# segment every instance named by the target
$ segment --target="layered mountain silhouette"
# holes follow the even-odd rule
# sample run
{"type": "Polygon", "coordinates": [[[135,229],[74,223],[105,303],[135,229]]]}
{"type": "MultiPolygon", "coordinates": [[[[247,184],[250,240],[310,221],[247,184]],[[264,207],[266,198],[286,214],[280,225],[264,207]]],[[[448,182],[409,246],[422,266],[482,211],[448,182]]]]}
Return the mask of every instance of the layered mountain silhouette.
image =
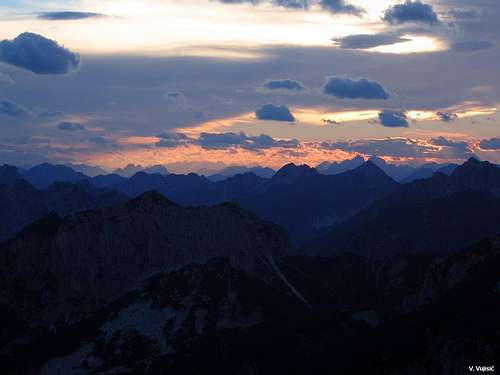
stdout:
{"type": "Polygon", "coordinates": [[[327,235],[304,246],[304,250],[326,255],[346,252],[367,255],[387,255],[408,252],[412,253],[444,251],[455,251],[482,238],[496,234],[499,230],[498,225],[500,218],[500,170],[497,166],[471,158],[468,162],[456,168],[450,176],[439,173],[428,179],[418,180],[412,183],[403,185],[387,197],[372,204],[344,223],[334,227],[327,235]]]}
{"type": "Polygon", "coordinates": [[[284,231],[276,225],[262,221],[233,205],[227,204],[212,207],[186,208],[178,206],[156,192],[148,192],[120,206],[83,212],[62,219],[54,213],[28,226],[17,236],[1,245],[2,260],[0,267],[2,290],[7,290],[15,284],[18,292],[16,302],[10,301],[10,305],[21,307],[29,314],[36,312],[42,326],[53,324],[59,319],[73,319],[95,311],[135,286],[147,276],[154,272],[174,269],[192,262],[203,263],[214,257],[225,256],[236,266],[254,275],[257,262],[284,256],[290,252],[288,241],[284,231]]]}
{"type": "Polygon", "coordinates": [[[235,166],[231,166],[233,167],[228,167],[221,170],[216,173],[211,174],[207,176],[208,179],[215,182],[224,180],[230,177],[235,176],[239,174],[251,173],[259,177],[266,178],[271,178],[276,173],[273,169],[265,167],[257,167],[235,166]]]}
{"type": "Polygon", "coordinates": [[[98,188],[93,186],[85,179],[77,183],[61,182],[55,182],[45,188],[37,189],[28,182],[20,175],[15,167],[3,166],[0,169],[0,223],[0,240],[7,239],[27,225],[53,211],[62,216],[82,211],[87,210],[122,204],[128,200],[127,196],[115,190],[104,188],[98,188]]]}
{"type": "Polygon", "coordinates": [[[0,245],[0,369],[7,374],[102,374],[121,373],[144,374],[355,374],[467,374],[471,365],[497,366],[500,356],[498,312],[500,308],[500,237],[500,176],[496,165],[471,159],[448,174],[440,172],[399,185],[371,160],[343,173],[324,175],[309,166],[286,165],[269,179],[246,172],[215,182],[199,175],[165,175],[140,172],[129,178],[112,175],[58,182],[39,189],[27,182],[15,167],[0,166],[0,228],[5,239],[0,245]],[[326,235],[304,246],[305,254],[294,254],[285,230],[296,240],[327,230],[326,235]]]}

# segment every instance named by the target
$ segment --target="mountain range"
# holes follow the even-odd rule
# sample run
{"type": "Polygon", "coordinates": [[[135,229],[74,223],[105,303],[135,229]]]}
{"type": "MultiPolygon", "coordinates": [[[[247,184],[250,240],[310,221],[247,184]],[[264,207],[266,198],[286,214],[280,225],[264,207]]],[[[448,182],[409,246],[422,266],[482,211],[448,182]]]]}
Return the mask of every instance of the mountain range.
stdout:
{"type": "Polygon", "coordinates": [[[472,158],[467,162],[456,168],[450,176],[437,172],[433,177],[402,185],[392,193],[382,199],[375,202],[344,222],[331,228],[328,234],[304,245],[304,251],[323,255],[346,252],[367,255],[388,255],[406,252],[444,252],[458,250],[483,238],[494,235],[499,232],[500,212],[500,169],[495,165],[472,158]]]}

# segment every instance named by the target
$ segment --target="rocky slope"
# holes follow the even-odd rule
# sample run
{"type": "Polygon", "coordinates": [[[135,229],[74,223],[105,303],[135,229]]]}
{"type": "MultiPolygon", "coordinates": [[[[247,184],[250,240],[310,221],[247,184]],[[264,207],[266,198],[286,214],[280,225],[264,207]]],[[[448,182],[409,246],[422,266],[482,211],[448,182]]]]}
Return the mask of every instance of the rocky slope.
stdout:
{"type": "Polygon", "coordinates": [[[148,192],[120,207],[83,212],[61,219],[55,215],[43,219],[27,227],[20,235],[0,245],[0,268],[1,300],[14,307],[19,307],[26,317],[33,320],[33,313],[40,325],[54,325],[58,320],[73,321],[86,316],[127,291],[139,285],[143,279],[155,272],[174,269],[192,262],[201,263],[218,256],[228,257],[233,265],[254,275],[258,259],[279,258],[289,253],[287,237],[281,228],[261,220],[229,203],[213,207],[185,208],[175,205],[158,193],[148,192]]]}
{"type": "Polygon", "coordinates": [[[318,253],[326,256],[341,253],[352,253],[378,256],[402,253],[457,251],[483,238],[497,234],[500,229],[500,169],[492,164],[472,159],[455,169],[450,176],[439,173],[428,179],[418,180],[412,183],[403,185],[385,198],[375,202],[345,222],[332,228],[328,234],[304,246],[304,252],[318,253]]]}

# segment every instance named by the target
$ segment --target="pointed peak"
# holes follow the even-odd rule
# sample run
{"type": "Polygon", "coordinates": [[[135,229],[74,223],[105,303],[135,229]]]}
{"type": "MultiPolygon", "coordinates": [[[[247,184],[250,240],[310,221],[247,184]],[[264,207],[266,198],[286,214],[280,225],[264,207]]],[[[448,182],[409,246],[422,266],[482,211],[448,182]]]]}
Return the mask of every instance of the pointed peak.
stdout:
{"type": "Polygon", "coordinates": [[[481,161],[474,157],[470,157],[466,162],[461,165],[457,167],[453,173],[453,175],[459,175],[465,173],[469,171],[482,170],[493,169],[497,169],[495,165],[492,164],[487,161],[481,161]]]}
{"type": "Polygon", "coordinates": [[[290,184],[302,178],[307,176],[311,176],[319,174],[317,170],[305,164],[301,165],[297,165],[293,163],[289,163],[278,170],[271,180],[276,181],[283,183],[290,184]]]}
{"type": "Polygon", "coordinates": [[[163,195],[156,191],[152,190],[144,193],[131,200],[127,204],[127,206],[132,207],[144,207],[161,206],[172,207],[177,205],[168,199],[163,195]]]}
{"type": "Polygon", "coordinates": [[[367,160],[372,162],[376,165],[385,165],[388,163],[385,160],[379,157],[375,156],[372,156],[367,160]]]}
{"type": "Polygon", "coordinates": [[[356,170],[367,171],[365,170],[378,171],[384,173],[386,173],[372,160],[370,159],[366,161],[358,167],[357,166],[356,170]]]}

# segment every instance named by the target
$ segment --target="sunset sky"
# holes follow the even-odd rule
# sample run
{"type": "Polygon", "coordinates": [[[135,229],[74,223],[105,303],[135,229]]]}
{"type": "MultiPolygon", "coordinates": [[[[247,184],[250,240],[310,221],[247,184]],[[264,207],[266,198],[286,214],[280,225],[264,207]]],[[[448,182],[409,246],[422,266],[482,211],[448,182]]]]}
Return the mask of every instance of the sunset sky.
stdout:
{"type": "Polygon", "coordinates": [[[179,172],[225,165],[263,165],[276,168],[288,162],[316,164],[364,155],[376,155],[395,162],[460,161],[473,156],[500,163],[500,48],[500,5],[497,0],[289,0],[3,0],[0,5],[0,164],[33,165],[41,162],[94,164],[111,170],[130,163],[143,165],[164,164],[179,172]]]}

